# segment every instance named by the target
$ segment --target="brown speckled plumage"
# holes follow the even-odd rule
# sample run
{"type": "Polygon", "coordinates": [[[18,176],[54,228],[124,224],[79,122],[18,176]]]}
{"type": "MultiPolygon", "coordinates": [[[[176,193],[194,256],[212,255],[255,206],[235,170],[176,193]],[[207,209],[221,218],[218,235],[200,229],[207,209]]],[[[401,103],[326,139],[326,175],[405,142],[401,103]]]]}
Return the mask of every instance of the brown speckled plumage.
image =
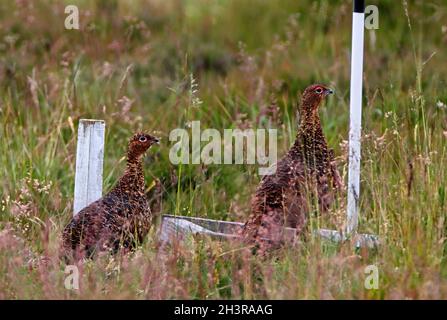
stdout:
{"type": "Polygon", "coordinates": [[[151,226],[152,216],[148,201],[145,192],[145,184],[142,160],[144,154],[158,139],[148,134],[138,133],[133,136],[129,142],[127,154],[127,166],[124,174],[111,191],[101,198],[83,209],[75,216],[71,220],[63,232],[63,255],[68,256],[90,256],[96,252],[108,250],[117,251],[120,247],[133,248],[143,241],[151,226]]]}
{"type": "Polygon", "coordinates": [[[334,189],[342,188],[342,183],[334,162],[333,151],[328,148],[322,129],[318,112],[319,105],[327,95],[333,91],[323,85],[310,85],[304,92],[301,100],[300,121],[297,135],[294,144],[285,156],[276,163],[276,173],[264,177],[257,189],[251,203],[251,214],[242,231],[243,238],[249,243],[254,244],[261,253],[278,246],[282,243],[284,226],[296,228],[297,232],[301,232],[305,226],[309,209],[309,200],[314,194],[318,199],[319,207],[322,212],[326,211],[334,198],[334,189]]]}

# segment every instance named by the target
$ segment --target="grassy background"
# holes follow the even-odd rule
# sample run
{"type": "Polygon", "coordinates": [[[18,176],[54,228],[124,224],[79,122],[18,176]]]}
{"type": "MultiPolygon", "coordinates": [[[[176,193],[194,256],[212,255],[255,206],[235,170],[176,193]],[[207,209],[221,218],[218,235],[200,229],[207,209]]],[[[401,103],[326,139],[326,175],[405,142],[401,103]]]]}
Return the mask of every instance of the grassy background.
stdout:
{"type": "MultiPolygon", "coordinates": [[[[294,139],[298,95],[308,85],[318,81],[333,86],[337,92],[320,111],[328,142],[339,158],[339,168],[346,180],[346,142],[348,130],[351,1],[268,0],[229,0],[65,1],[79,6],[81,30],[64,30],[64,1],[0,1],[0,298],[210,298],[283,298],[287,299],[306,298],[342,299],[447,298],[446,232],[447,94],[446,84],[447,64],[447,6],[441,1],[375,1],[380,13],[380,29],[365,32],[365,53],[361,215],[360,231],[378,234],[384,244],[377,251],[355,250],[349,244],[331,245],[312,238],[284,250],[276,257],[261,262],[235,245],[196,238],[161,251],[156,242],[154,228],[143,247],[134,254],[112,258],[107,256],[79,265],[81,276],[80,291],[66,290],[64,286],[64,265],[57,260],[58,236],[72,213],[77,122],[81,118],[105,119],[107,125],[104,176],[104,190],[109,190],[123,171],[127,141],[133,132],[142,129],[152,131],[163,138],[161,146],[150,150],[145,168],[148,186],[158,177],[163,185],[162,212],[236,221],[243,221],[249,212],[249,200],[259,180],[256,165],[187,166],[177,167],[169,163],[169,131],[175,128],[187,128],[190,121],[200,120],[203,128],[278,128],[279,155],[284,154],[294,139]],[[364,289],[365,266],[375,264],[379,270],[379,290],[364,289]],[[197,85],[197,93],[191,89],[192,78],[197,85]]],[[[342,202],[326,219],[312,218],[316,225],[341,226],[344,212],[342,202]]]]}

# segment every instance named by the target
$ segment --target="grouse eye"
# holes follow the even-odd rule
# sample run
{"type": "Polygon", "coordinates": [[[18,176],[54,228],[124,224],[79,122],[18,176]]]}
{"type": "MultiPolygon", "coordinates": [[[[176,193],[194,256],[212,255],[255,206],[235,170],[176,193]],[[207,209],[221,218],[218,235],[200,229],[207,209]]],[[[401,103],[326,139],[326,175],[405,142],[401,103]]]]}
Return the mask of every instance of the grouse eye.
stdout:
{"type": "Polygon", "coordinates": [[[317,88],[315,91],[316,93],[321,94],[323,90],[322,88],[317,88]]]}
{"type": "Polygon", "coordinates": [[[139,139],[140,142],[146,142],[147,140],[147,138],[145,136],[141,136],[139,139]]]}

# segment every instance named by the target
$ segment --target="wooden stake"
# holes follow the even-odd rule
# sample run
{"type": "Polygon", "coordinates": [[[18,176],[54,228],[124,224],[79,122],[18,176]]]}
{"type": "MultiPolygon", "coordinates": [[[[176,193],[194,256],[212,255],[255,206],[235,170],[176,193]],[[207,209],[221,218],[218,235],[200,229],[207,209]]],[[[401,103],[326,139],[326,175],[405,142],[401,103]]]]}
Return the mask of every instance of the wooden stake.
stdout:
{"type": "Polygon", "coordinates": [[[105,122],[102,120],[81,119],[79,123],[76,160],[75,184],[74,201],[74,210],[73,215],[76,215],[82,209],[98,199],[102,196],[103,163],[104,149],[105,122]]]}

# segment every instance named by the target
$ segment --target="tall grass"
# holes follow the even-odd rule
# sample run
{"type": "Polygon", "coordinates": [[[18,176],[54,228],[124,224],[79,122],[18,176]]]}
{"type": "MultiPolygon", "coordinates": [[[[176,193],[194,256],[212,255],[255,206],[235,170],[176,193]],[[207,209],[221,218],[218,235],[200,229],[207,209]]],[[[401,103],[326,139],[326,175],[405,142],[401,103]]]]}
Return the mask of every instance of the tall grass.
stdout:
{"type": "MultiPolygon", "coordinates": [[[[440,1],[377,1],[380,14],[380,30],[366,31],[360,231],[377,234],[383,243],[377,250],[356,250],[349,244],[324,243],[311,237],[284,249],[273,257],[260,261],[239,244],[218,242],[198,237],[161,248],[156,240],[157,224],[142,247],[133,254],[111,257],[106,255],[79,265],[81,275],[80,290],[65,290],[65,266],[57,257],[60,232],[71,216],[73,199],[76,131],[79,118],[99,118],[107,121],[104,189],[109,190],[123,172],[126,141],[133,132],[142,129],[154,131],[163,138],[161,147],[152,149],[146,160],[145,171],[148,186],[159,178],[163,192],[161,212],[200,216],[242,222],[249,214],[249,199],[259,181],[256,167],[248,165],[172,165],[169,161],[169,131],[175,128],[187,128],[190,121],[200,120],[202,128],[278,128],[279,155],[284,154],[294,139],[298,96],[307,85],[316,82],[329,83],[337,92],[320,111],[325,133],[339,160],[339,169],[346,178],[346,143],[348,128],[349,59],[351,8],[347,1],[264,1],[258,0],[236,1],[69,1],[80,6],[81,31],[64,30],[64,3],[44,0],[0,2],[0,298],[16,299],[57,298],[127,298],[150,299],[173,298],[267,298],[380,299],[447,298],[446,231],[447,96],[446,83],[447,7],[440,1]],[[365,266],[375,264],[379,271],[379,289],[365,290],[365,266]]],[[[325,218],[313,217],[312,224],[328,227],[341,227],[344,213],[342,203],[325,218]]]]}

